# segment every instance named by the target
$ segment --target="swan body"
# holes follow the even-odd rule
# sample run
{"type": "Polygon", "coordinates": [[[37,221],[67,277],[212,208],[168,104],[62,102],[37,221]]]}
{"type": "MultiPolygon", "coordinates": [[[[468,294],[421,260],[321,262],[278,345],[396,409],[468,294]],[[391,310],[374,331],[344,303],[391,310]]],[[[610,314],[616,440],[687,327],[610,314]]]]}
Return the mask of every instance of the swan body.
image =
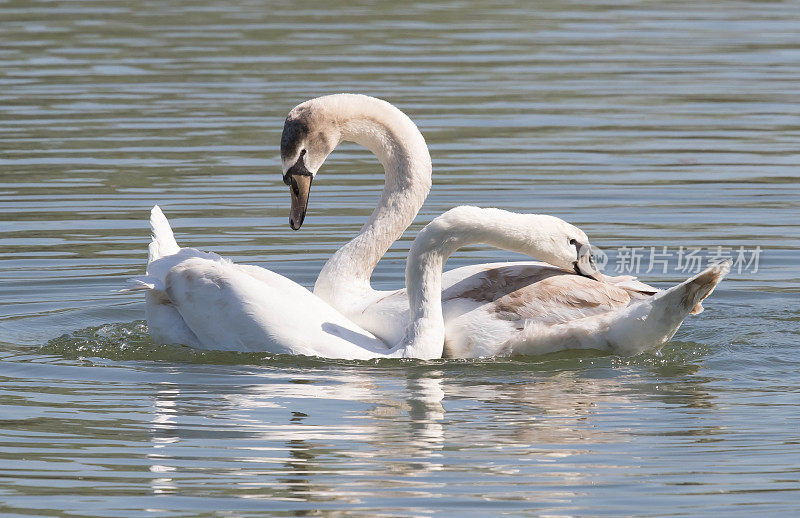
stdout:
{"type": "Polygon", "coordinates": [[[549,257],[556,264],[571,264],[574,256],[573,239],[588,240],[583,232],[562,220],[550,216],[512,213],[495,209],[458,207],[435,219],[419,233],[412,246],[407,260],[406,277],[408,283],[405,330],[392,347],[355,324],[314,294],[290,280],[266,269],[248,265],[238,265],[215,254],[178,246],[170,227],[157,205],[151,212],[152,242],[145,276],[134,279],[131,290],[146,290],[146,306],[149,332],[156,341],[164,343],[182,343],[200,348],[312,355],[333,358],[363,359],[385,357],[441,358],[443,352],[445,331],[441,305],[442,269],[448,257],[457,249],[470,244],[483,243],[518,252],[549,257]]]}
{"type": "MultiPolygon", "coordinates": [[[[407,260],[405,306],[400,303],[401,291],[388,296],[386,305],[405,315],[405,331],[391,348],[368,331],[361,328],[305,288],[276,273],[253,265],[238,265],[215,254],[179,247],[158,205],[150,212],[153,232],[146,275],[133,280],[131,290],[145,290],[148,325],[151,336],[160,343],[184,343],[198,348],[295,354],[333,358],[364,359],[385,357],[440,358],[445,351],[445,326],[442,296],[455,289],[460,295],[448,309],[454,322],[467,315],[462,327],[483,343],[495,343],[489,350],[506,354],[531,354],[570,348],[597,348],[625,355],[656,349],[671,338],[685,317],[712,291],[730,265],[710,269],[677,286],[651,296],[641,293],[642,286],[631,279],[616,279],[617,283],[594,280],[546,263],[521,263],[468,267],[483,270],[467,277],[471,285],[442,284],[442,269],[448,257],[460,247],[480,243],[528,254],[548,257],[556,264],[570,264],[573,256],[570,241],[587,238],[580,230],[552,216],[517,214],[495,209],[460,206],[431,221],[416,237],[407,260]],[[515,308],[514,298],[519,298],[514,282],[532,286],[544,318],[526,319],[515,308]],[[480,298],[503,291],[508,300],[495,299],[493,309],[500,317],[495,328],[475,326],[468,313],[486,309],[480,298]],[[594,310],[576,309],[559,313],[547,312],[548,297],[561,300],[564,309],[581,297],[594,301],[594,310]],[[583,294],[577,296],[574,282],[580,283],[583,294]],[[487,287],[481,279],[491,279],[496,285],[487,287]],[[471,306],[465,303],[471,295],[476,302],[471,306]],[[498,271],[512,282],[497,277],[498,271]],[[537,279],[521,280],[532,275],[537,279]]],[[[481,356],[484,351],[473,347],[466,356],[481,356]]]]}
{"type": "MultiPolygon", "coordinates": [[[[356,142],[374,153],[385,170],[385,184],[379,203],[356,237],[341,247],[325,264],[315,284],[313,292],[353,322],[390,344],[402,337],[409,312],[406,290],[380,291],[371,288],[370,277],[378,261],[415,218],[430,189],[432,168],[429,152],[422,134],[407,116],[387,102],[363,95],[339,94],[308,100],[291,110],[285,122],[281,143],[284,182],[291,186],[291,227],[297,231],[304,221],[311,185],[325,159],[342,140],[356,142]]],[[[476,357],[510,353],[535,354],[571,347],[592,347],[630,354],[657,349],[671,337],[654,341],[646,326],[633,326],[645,317],[635,311],[654,314],[668,299],[658,291],[630,277],[610,277],[599,274],[593,266],[578,263],[589,243],[586,239],[576,239],[573,264],[560,264],[541,254],[537,258],[550,264],[531,262],[481,264],[447,271],[442,277],[442,299],[446,341],[444,354],[455,357],[476,357]],[[609,338],[613,333],[629,337],[625,344],[609,338]],[[629,317],[631,325],[625,328],[624,320],[629,317]]],[[[706,283],[705,297],[724,274],[724,266],[687,281],[691,286],[706,283]]],[[[672,332],[695,307],[697,302],[687,311],[682,303],[673,307],[670,322],[682,315],[672,332]]]]}
{"type": "MultiPolygon", "coordinates": [[[[654,288],[626,276],[616,277],[604,276],[600,282],[545,263],[529,262],[473,264],[444,273],[442,299],[446,338],[443,356],[454,358],[472,358],[502,355],[535,355],[570,349],[596,349],[627,356],[648,352],[655,353],[672,337],[687,315],[702,312],[701,301],[710,294],[729,269],[729,264],[719,264],[667,290],[654,288]]],[[[392,315],[405,315],[405,290],[400,289],[387,295],[367,308],[364,313],[369,319],[388,318],[392,315]]],[[[388,326],[380,335],[390,341],[397,330],[388,326]]]]}
{"type": "Polygon", "coordinates": [[[148,331],[157,343],[177,343],[205,349],[248,351],[265,351],[280,354],[299,354],[360,359],[386,354],[388,350],[384,342],[360,328],[302,286],[265,268],[236,264],[216,254],[178,246],[166,218],[158,206],[151,211],[151,226],[153,234],[145,276],[133,280],[131,290],[145,290],[148,331]],[[316,325],[309,325],[307,315],[312,317],[316,325]],[[288,302],[302,310],[288,309],[288,302]]]}

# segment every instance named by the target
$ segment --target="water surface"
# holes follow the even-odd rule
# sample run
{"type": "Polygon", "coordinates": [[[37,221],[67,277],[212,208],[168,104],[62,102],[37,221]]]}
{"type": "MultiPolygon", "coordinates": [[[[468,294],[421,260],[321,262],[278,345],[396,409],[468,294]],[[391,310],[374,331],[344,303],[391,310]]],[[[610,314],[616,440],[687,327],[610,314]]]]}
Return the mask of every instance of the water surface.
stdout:
{"type": "MultiPolygon", "coordinates": [[[[257,2],[3,2],[0,8],[0,512],[12,514],[87,515],[311,514],[484,516],[490,513],[569,515],[631,515],[790,514],[800,503],[800,424],[798,167],[800,51],[796,41],[800,13],[795,2],[718,2],[705,6],[663,2],[461,2],[404,4],[328,2],[325,8],[257,2]],[[161,203],[183,245],[215,250],[236,260],[260,264],[310,287],[325,259],[361,226],[376,201],[383,176],[374,157],[352,144],[333,153],[314,185],[307,222],[299,233],[288,230],[288,195],[280,177],[278,145],[283,119],[290,108],[309,97],[344,90],[387,98],[415,119],[431,147],[435,185],[413,228],[390,251],[373,278],[376,287],[401,286],[405,254],[416,229],[449,207],[466,203],[557,215],[582,227],[617,266],[619,247],[761,248],[759,267],[732,273],[706,303],[706,313],[689,319],[660,357],[620,358],[589,353],[503,360],[357,363],[197,351],[152,345],[145,331],[141,296],[117,293],[126,278],[144,271],[148,210],[161,203]]],[[[448,266],[516,257],[503,252],[472,247],[452,258],[448,266]]],[[[667,271],[639,272],[644,280],[665,287],[689,275],[676,269],[673,255],[667,271]]]]}

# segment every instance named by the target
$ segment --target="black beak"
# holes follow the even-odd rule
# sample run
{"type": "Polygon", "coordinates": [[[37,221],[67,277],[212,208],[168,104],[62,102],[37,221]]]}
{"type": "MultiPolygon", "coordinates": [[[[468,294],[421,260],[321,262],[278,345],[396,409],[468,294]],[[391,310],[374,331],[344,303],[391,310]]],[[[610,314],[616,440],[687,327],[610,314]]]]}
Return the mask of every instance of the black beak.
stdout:
{"type": "Polygon", "coordinates": [[[596,266],[589,247],[586,247],[585,253],[575,262],[574,267],[576,273],[583,276],[602,282],[604,281],[603,276],[599,271],[596,266]]]}
{"type": "Polygon", "coordinates": [[[285,184],[290,186],[291,204],[291,208],[289,220],[290,226],[293,230],[299,230],[305,218],[310,190],[311,183],[313,179],[313,175],[307,170],[303,162],[303,158],[301,156],[295,165],[292,166],[286,173],[283,178],[285,184]]]}

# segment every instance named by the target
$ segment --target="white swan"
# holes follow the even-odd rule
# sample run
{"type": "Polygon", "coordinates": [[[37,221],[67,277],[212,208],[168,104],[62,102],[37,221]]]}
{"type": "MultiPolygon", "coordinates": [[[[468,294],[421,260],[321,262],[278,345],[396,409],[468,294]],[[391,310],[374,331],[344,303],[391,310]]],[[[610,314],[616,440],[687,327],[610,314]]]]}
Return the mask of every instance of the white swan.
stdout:
{"type": "MultiPolygon", "coordinates": [[[[428,194],[431,182],[431,160],[425,140],[413,122],[399,110],[385,101],[363,95],[337,94],[309,100],[292,109],[285,122],[281,143],[281,156],[285,183],[290,186],[292,204],[290,226],[299,230],[305,217],[311,183],[326,158],[341,141],[352,141],[364,146],[377,156],[385,170],[385,185],[378,205],[357,236],[340,248],[322,268],[313,292],[355,323],[389,343],[395,343],[403,337],[409,309],[406,290],[378,291],[370,287],[370,277],[379,260],[413,220],[428,194]]],[[[605,333],[598,331],[594,338],[589,331],[659,291],[630,277],[608,277],[598,273],[591,263],[578,261],[589,242],[577,238],[571,244],[574,248],[573,264],[569,268],[584,276],[569,274],[551,266],[528,262],[482,264],[450,270],[443,275],[443,310],[446,332],[445,356],[460,357],[491,356],[508,352],[543,353],[568,347],[596,347],[626,354],[634,354],[659,348],[672,334],[655,343],[644,327],[639,340],[634,339],[622,349],[604,343],[605,333]],[[587,330],[574,336],[566,333],[575,342],[572,346],[554,335],[557,329],[587,330]],[[586,317],[596,320],[578,322],[586,317]]],[[[722,267],[695,277],[718,282],[724,273],[722,267]]],[[[676,303],[675,312],[683,312],[683,305],[676,303]]]]}
{"type": "Polygon", "coordinates": [[[551,216],[512,213],[495,209],[458,207],[435,219],[421,231],[412,245],[407,262],[406,272],[409,313],[403,335],[390,350],[383,341],[356,325],[310,291],[288,279],[263,268],[247,265],[238,265],[215,254],[178,246],[165,217],[157,205],[151,212],[152,238],[146,275],[135,279],[130,290],[146,290],[146,308],[149,331],[156,342],[185,344],[200,348],[312,355],[333,358],[363,359],[383,357],[441,358],[445,335],[441,301],[441,276],[444,263],[455,250],[469,244],[482,243],[545,258],[554,264],[569,267],[575,262],[573,240],[588,242],[585,234],[577,228],[551,216]]]}

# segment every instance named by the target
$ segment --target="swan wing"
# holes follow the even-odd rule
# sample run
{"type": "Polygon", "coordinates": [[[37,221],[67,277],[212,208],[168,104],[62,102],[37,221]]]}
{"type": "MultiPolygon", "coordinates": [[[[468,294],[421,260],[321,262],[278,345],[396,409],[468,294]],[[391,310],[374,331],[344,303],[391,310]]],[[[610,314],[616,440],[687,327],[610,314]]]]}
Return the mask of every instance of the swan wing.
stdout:
{"type": "Polygon", "coordinates": [[[631,293],[638,293],[646,295],[652,295],[662,290],[639,281],[635,276],[615,276],[603,275],[603,281],[625,290],[631,293]]]}
{"type": "Polygon", "coordinates": [[[535,318],[546,323],[564,322],[590,315],[605,312],[628,304],[631,299],[629,292],[610,283],[602,283],[544,263],[530,263],[491,264],[483,265],[483,270],[445,288],[443,292],[443,301],[468,300],[489,305],[489,309],[499,319],[512,321],[519,319],[535,318]]]}

